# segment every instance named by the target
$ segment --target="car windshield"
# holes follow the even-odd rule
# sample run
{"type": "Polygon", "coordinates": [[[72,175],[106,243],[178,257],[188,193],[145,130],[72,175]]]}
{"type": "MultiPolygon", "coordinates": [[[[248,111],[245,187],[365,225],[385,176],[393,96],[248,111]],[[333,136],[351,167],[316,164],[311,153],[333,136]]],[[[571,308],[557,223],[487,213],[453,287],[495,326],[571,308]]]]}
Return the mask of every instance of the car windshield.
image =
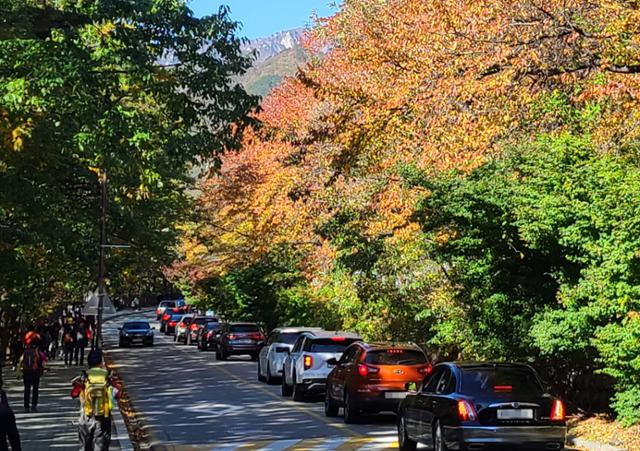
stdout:
{"type": "Polygon", "coordinates": [[[229,330],[231,331],[229,332],[244,333],[249,333],[260,332],[259,326],[255,325],[231,325],[229,330]]]}
{"type": "Polygon", "coordinates": [[[334,337],[336,338],[316,339],[310,341],[307,340],[304,347],[304,351],[308,352],[323,353],[331,353],[336,354],[341,353],[351,344],[357,341],[356,339],[348,339],[340,337],[334,337]]]}
{"type": "Polygon", "coordinates": [[[366,363],[377,365],[412,365],[423,364],[427,362],[425,355],[421,351],[393,348],[392,349],[371,351],[367,353],[365,360],[366,363]]]}
{"type": "Polygon", "coordinates": [[[471,394],[475,395],[484,394],[491,394],[493,395],[501,393],[534,395],[539,396],[543,391],[538,379],[535,374],[531,369],[524,367],[497,367],[462,368],[462,392],[466,394],[471,394]]]}
{"type": "Polygon", "coordinates": [[[145,322],[129,322],[131,323],[126,323],[123,325],[123,329],[128,330],[151,329],[149,323],[145,322]]]}
{"type": "Polygon", "coordinates": [[[207,322],[205,327],[209,330],[216,330],[220,329],[220,324],[217,322],[207,322]]]}
{"type": "Polygon", "coordinates": [[[288,333],[279,333],[277,337],[273,341],[277,343],[290,344],[294,344],[296,340],[302,332],[290,332],[288,333]]]}

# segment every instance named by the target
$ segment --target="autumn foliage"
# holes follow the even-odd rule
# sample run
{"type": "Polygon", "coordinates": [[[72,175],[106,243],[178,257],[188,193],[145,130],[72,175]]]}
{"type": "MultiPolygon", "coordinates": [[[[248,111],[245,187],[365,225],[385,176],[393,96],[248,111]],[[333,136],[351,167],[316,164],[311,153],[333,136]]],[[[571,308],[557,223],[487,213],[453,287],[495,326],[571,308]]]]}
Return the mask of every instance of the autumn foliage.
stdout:
{"type": "MultiPolygon", "coordinates": [[[[634,3],[617,0],[590,1],[582,0],[346,0],[336,16],[321,20],[309,33],[305,43],[311,62],[266,98],[257,117],[261,124],[247,135],[242,150],[224,155],[220,171],[203,180],[200,202],[202,222],[186,228],[184,244],[185,258],[174,266],[172,274],[202,298],[207,298],[206,283],[288,249],[294,257],[289,271],[298,271],[305,282],[304,296],[334,306],[343,325],[359,328],[376,339],[405,334],[438,347],[442,353],[489,357],[455,331],[467,309],[456,301],[462,292],[446,271],[456,263],[437,261],[427,243],[444,244],[461,237],[457,225],[427,231],[416,208],[430,191],[429,183],[412,183],[413,178],[436,178],[453,170],[461,177],[502,156],[507,149],[537,143],[540,136],[555,138],[571,134],[588,135],[592,155],[636,155],[640,118],[640,10],[634,3]],[[447,330],[428,330],[437,337],[421,335],[422,322],[449,321],[447,330]]],[[[473,221],[473,210],[464,220],[473,221]]]]}

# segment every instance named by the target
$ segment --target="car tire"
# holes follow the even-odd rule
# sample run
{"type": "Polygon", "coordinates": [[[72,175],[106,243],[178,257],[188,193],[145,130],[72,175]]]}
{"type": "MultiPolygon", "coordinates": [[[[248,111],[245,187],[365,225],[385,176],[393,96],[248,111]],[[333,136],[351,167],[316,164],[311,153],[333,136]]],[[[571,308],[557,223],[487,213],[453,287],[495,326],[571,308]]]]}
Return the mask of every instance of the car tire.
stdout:
{"type": "Polygon", "coordinates": [[[161,324],[160,328],[160,332],[163,333],[165,332],[165,326],[161,324]]]}
{"type": "Polygon", "coordinates": [[[186,344],[186,345],[190,346],[192,344],[191,335],[192,334],[188,333],[185,340],[186,344]]]}
{"type": "Polygon", "coordinates": [[[265,380],[268,385],[273,385],[277,383],[277,382],[276,378],[272,376],[270,368],[270,364],[267,362],[267,373],[266,378],[265,380]]]}
{"type": "Polygon", "coordinates": [[[257,373],[257,377],[259,382],[265,382],[266,378],[261,374],[261,365],[259,360],[258,359],[257,373]]]}
{"type": "Polygon", "coordinates": [[[288,397],[292,395],[292,388],[288,386],[286,382],[286,378],[284,375],[284,368],[283,371],[283,375],[281,383],[281,395],[285,397],[288,397]]]}
{"type": "Polygon", "coordinates": [[[398,435],[399,451],[415,451],[417,448],[417,442],[411,439],[408,435],[406,428],[404,416],[400,412],[398,415],[398,435]]]}
{"type": "Polygon", "coordinates": [[[119,341],[119,347],[122,348],[126,347],[125,343],[123,341],[119,341]]]}
{"type": "Polygon", "coordinates": [[[344,413],[343,417],[346,424],[353,424],[358,422],[359,416],[359,412],[357,407],[351,395],[347,392],[345,392],[344,403],[344,413]]]}
{"type": "Polygon", "coordinates": [[[254,361],[258,361],[259,357],[260,356],[256,353],[252,353],[251,355],[250,353],[251,360],[254,361]]]}
{"type": "Polygon", "coordinates": [[[448,449],[445,442],[444,443],[444,438],[442,434],[442,428],[440,424],[439,420],[437,420],[434,427],[433,433],[433,437],[434,451],[447,451],[448,449]]]}
{"type": "Polygon", "coordinates": [[[324,407],[325,417],[337,417],[339,412],[339,408],[335,401],[331,398],[329,388],[328,390],[328,386],[325,393],[324,407]]]}

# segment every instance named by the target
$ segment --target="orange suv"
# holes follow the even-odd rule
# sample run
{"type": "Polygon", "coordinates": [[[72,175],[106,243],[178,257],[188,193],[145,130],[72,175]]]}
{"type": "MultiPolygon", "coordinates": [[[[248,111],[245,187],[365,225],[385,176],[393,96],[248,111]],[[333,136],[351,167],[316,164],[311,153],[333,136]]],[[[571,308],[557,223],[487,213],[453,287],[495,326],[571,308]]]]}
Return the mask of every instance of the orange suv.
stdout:
{"type": "Polygon", "coordinates": [[[419,383],[431,372],[432,367],[423,351],[417,345],[409,343],[365,343],[359,342],[351,345],[344,352],[340,360],[330,359],[327,363],[335,366],[327,378],[325,398],[325,414],[329,417],[337,417],[340,406],[344,408],[344,423],[354,423],[362,412],[396,411],[401,400],[407,395],[406,385],[411,382],[419,383]]]}

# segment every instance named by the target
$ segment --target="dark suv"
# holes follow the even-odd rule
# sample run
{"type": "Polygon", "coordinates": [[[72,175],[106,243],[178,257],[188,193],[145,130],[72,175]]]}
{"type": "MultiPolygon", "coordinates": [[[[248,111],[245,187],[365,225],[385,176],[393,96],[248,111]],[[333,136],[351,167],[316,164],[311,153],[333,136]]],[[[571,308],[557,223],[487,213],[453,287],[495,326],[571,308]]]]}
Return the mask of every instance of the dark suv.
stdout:
{"type": "Polygon", "coordinates": [[[221,360],[225,360],[232,355],[250,355],[253,360],[257,360],[259,351],[265,340],[265,336],[259,326],[254,323],[247,323],[236,322],[232,323],[226,323],[222,325],[220,333],[215,342],[216,359],[221,360]]]}
{"type": "Polygon", "coordinates": [[[398,416],[398,434],[400,450],[415,450],[417,443],[424,443],[436,451],[444,451],[448,449],[467,450],[489,450],[499,446],[503,449],[512,450],[521,447],[549,450],[564,449],[566,433],[565,408],[562,401],[547,394],[537,374],[530,366],[523,364],[485,363],[445,363],[435,366],[432,372],[414,392],[407,395],[400,405],[398,416]]]}

